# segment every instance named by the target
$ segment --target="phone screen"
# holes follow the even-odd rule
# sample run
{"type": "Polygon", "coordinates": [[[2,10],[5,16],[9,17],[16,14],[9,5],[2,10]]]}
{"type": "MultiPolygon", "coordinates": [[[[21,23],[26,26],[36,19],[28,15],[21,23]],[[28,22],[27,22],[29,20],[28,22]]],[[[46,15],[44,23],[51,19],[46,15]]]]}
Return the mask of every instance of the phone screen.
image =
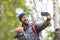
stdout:
{"type": "Polygon", "coordinates": [[[42,17],[43,16],[47,16],[48,14],[48,12],[41,12],[42,17]]]}

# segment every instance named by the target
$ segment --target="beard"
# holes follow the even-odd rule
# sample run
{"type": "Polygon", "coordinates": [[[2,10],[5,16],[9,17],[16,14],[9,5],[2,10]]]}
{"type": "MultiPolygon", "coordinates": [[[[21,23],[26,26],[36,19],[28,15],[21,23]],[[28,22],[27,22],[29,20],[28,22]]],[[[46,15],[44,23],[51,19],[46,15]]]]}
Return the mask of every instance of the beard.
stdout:
{"type": "Polygon", "coordinates": [[[25,21],[24,19],[23,24],[28,25],[28,19],[26,20],[25,21]]]}

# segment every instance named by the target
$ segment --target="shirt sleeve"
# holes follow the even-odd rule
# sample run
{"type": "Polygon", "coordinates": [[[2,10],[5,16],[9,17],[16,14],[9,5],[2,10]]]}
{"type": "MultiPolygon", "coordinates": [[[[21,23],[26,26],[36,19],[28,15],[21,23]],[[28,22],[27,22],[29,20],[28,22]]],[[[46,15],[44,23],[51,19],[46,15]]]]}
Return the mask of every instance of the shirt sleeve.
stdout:
{"type": "Polygon", "coordinates": [[[16,36],[13,38],[18,38],[20,40],[26,40],[26,36],[24,32],[17,32],[16,36]]]}
{"type": "Polygon", "coordinates": [[[35,27],[37,32],[38,33],[50,25],[50,22],[47,24],[46,20],[40,23],[35,23],[35,27]]]}

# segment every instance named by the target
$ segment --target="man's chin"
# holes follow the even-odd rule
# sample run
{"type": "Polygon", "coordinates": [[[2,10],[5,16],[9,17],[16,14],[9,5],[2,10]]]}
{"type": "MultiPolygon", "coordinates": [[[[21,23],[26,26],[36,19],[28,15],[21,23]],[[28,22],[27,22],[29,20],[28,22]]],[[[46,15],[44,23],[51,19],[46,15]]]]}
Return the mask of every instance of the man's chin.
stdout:
{"type": "Polygon", "coordinates": [[[26,25],[28,25],[28,22],[25,22],[26,25]]]}

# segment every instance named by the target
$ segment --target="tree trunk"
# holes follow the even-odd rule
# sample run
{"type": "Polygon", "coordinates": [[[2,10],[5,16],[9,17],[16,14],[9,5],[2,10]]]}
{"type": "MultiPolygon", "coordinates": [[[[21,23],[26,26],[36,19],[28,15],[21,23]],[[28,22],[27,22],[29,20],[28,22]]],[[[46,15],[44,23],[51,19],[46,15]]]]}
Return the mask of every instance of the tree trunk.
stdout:
{"type": "Polygon", "coordinates": [[[54,20],[53,18],[54,22],[54,27],[55,31],[54,40],[60,40],[60,30],[59,25],[58,14],[57,16],[58,12],[58,0],[53,0],[53,16],[54,20]]]}

